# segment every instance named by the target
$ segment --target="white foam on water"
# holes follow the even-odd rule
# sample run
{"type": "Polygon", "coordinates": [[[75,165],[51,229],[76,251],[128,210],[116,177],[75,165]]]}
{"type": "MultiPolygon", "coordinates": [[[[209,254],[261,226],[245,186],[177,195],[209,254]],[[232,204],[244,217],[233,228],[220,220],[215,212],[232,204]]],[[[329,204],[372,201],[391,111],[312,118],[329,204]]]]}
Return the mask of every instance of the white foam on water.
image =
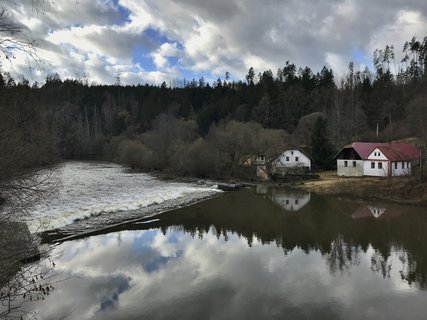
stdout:
{"type": "Polygon", "coordinates": [[[126,218],[126,212],[132,211],[167,202],[169,207],[171,201],[175,199],[181,204],[184,197],[189,202],[211,196],[219,191],[215,186],[196,183],[190,183],[162,181],[148,174],[127,172],[123,166],[107,163],[83,162],[65,162],[59,169],[59,177],[61,184],[56,195],[43,203],[35,206],[30,210],[30,214],[26,219],[31,231],[35,231],[40,228],[44,230],[59,228],[71,224],[77,220],[87,219],[102,215],[116,213],[126,218]]]}

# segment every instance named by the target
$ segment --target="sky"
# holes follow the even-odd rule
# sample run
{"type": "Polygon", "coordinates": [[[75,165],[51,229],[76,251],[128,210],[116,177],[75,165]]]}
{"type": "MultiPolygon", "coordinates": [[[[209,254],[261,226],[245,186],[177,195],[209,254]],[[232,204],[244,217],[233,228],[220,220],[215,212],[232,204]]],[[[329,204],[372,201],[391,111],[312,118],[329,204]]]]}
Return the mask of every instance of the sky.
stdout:
{"type": "Polygon", "coordinates": [[[71,78],[86,80],[91,84],[114,84],[119,74],[121,84],[161,84],[164,80],[169,86],[179,85],[184,78],[188,80],[204,77],[209,83],[229,72],[232,80],[243,80],[249,68],[253,67],[257,73],[270,69],[275,73],[289,61],[300,67],[308,66],[316,73],[324,66],[332,68],[337,78],[343,76],[351,60],[357,68],[371,67],[373,51],[393,44],[397,58],[401,55],[403,44],[414,36],[420,40],[427,35],[427,0],[217,0],[213,1],[203,0],[41,0],[42,6],[38,11],[31,3],[38,0],[22,0],[12,1],[0,0],[0,5],[7,7],[15,22],[23,25],[26,35],[37,42],[37,53],[44,62],[36,66],[24,53],[16,53],[12,62],[0,61],[2,72],[10,72],[17,81],[23,77],[31,81],[43,82],[47,74],[58,73],[62,79],[71,78]]]}

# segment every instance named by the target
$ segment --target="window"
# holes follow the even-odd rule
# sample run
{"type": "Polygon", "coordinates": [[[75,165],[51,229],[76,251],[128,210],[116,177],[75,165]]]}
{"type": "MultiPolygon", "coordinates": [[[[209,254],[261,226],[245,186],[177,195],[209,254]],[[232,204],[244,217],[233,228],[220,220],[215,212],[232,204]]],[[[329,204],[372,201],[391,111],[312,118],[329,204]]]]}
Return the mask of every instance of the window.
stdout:
{"type": "Polygon", "coordinates": [[[382,169],[383,167],[381,162],[379,162],[378,165],[378,169],[382,169]]]}
{"type": "Polygon", "coordinates": [[[374,169],[375,167],[375,162],[371,162],[371,169],[374,169]]]}
{"type": "Polygon", "coordinates": [[[377,154],[378,153],[374,152],[374,156],[377,156],[377,154]]]}
{"type": "Polygon", "coordinates": [[[395,169],[399,168],[398,167],[398,163],[396,161],[394,164],[395,169]]]}
{"type": "Polygon", "coordinates": [[[299,157],[297,155],[295,158],[296,163],[297,162],[299,161],[299,157]]]}
{"type": "Polygon", "coordinates": [[[347,167],[348,165],[348,161],[344,161],[344,167],[347,167]]]}
{"type": "Polygon", "coordinates": [[[291,155],[293,155],[293,151],[291,151],[291,155]]]}
{"type": "Polygon", "coordinates": [[[403,161],[402,163],[402,169],[406,168],[405,167],[405,165],[403,161]]]}
{"type": "Polygon", "coordinates": [[[289,203],[289,200],[286,200],[286,205],[290,204],[289,203]]]}
{"type": "Polygon", "coordinates": [[[289,157],[286,157],[286,161],[289,161],[289,157]]]}
{"type": "Polygon", "coordinates": [[[409,168],[409,162],[407,162],[407,166],[405,167],[409,168]]]}
{"type": "Polygon", "coordinates": [[[354,168],[355,166],[356,168],[356,161],[354,161],[352,163],[354,168]]]}
{"type": "Polygon", "coordinates": [[[378,156],[381,156],[381,154],[382,153],[378,152],[378,156]]]}
{"type": "Polygon", "coordinates": [[[296,199],[295,202],[296,205],[298,205],[298,199],[296,199]]]}

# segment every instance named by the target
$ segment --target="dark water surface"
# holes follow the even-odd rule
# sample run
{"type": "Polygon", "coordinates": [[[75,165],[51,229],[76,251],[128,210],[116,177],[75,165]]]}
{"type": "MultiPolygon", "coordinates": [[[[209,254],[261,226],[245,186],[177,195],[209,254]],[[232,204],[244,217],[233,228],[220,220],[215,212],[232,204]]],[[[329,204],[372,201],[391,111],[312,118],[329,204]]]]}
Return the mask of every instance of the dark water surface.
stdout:
{"type": "Polygon", "coordinates": [[[55,285],[56,290],[40,302],[28,302],[27,309],[36,309],[38,318],[56,318],[68,315],[67,319],[427,319],[427,213],[425,209],[391,204],[357,202],[280,189],[259,188],[231,193],[184,208],[165,213],[149,219],[111,229],[106,233],[60,243],[52,255],[58,277],[68,279],[55,285]]]}

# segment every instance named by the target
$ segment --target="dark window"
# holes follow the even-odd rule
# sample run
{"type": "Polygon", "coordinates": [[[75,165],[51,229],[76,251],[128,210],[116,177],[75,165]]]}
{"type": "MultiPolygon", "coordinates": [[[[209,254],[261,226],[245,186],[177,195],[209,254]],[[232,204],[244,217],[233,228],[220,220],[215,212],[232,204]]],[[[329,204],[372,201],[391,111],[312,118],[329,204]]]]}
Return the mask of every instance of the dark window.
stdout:
{"type": "Polygon", "coordinates": [[[344,167],[347,167],[348,165],[348,161],[344,161],[344,167]]]}
{"type": "Polygon", "coordinates": [[[293,151],[291,151],[291,155],[293,155],[293,151]]]}
{"type": "Polygon", "coordinates": [[[371,168],[374,169],[375,167],[375,162],[371,162],[371,168]]]}
{"type": "Polygon", "coordinates": [[[289,200],[286,200],[286,204],[288,205],[289,204],[289,200]]]}
{"type": "Polygon", "coordinates": [[[295,161],[298,162],[299,161],[299,157],[295,157],[295,161]]]}
{"type": "Polygon", "coordinates": [[[289,161],[289,157],[286,157],[286,161],[289,161]]]}
{"type": "Polygon", "coordinates": [[[355,166],[356,168],[356,161],[354,161],[352,163],[354,168],[355,166]]]}
{"type": "Polygon", "coordinates": [[[398,163],[396,162],[393,164],[396,166],[394,166],[396,170],[398,167],[398,163]]]}
{"type": "Polygon", "coordinates": [[[402,162],[402,169],[404,169],[405,165],[404,167],[404,162],[402,162]]]}
{"type": "Polygon", "coordinates": [[[382,169],[383,167],[381,162],[379,162],[378,165],[378,169],[382,169]]]}
{"type": "Polygon", "coordinates": [[[298,203],[298,199],[296,199],[295,202],[296,206],[298,203]]]}

